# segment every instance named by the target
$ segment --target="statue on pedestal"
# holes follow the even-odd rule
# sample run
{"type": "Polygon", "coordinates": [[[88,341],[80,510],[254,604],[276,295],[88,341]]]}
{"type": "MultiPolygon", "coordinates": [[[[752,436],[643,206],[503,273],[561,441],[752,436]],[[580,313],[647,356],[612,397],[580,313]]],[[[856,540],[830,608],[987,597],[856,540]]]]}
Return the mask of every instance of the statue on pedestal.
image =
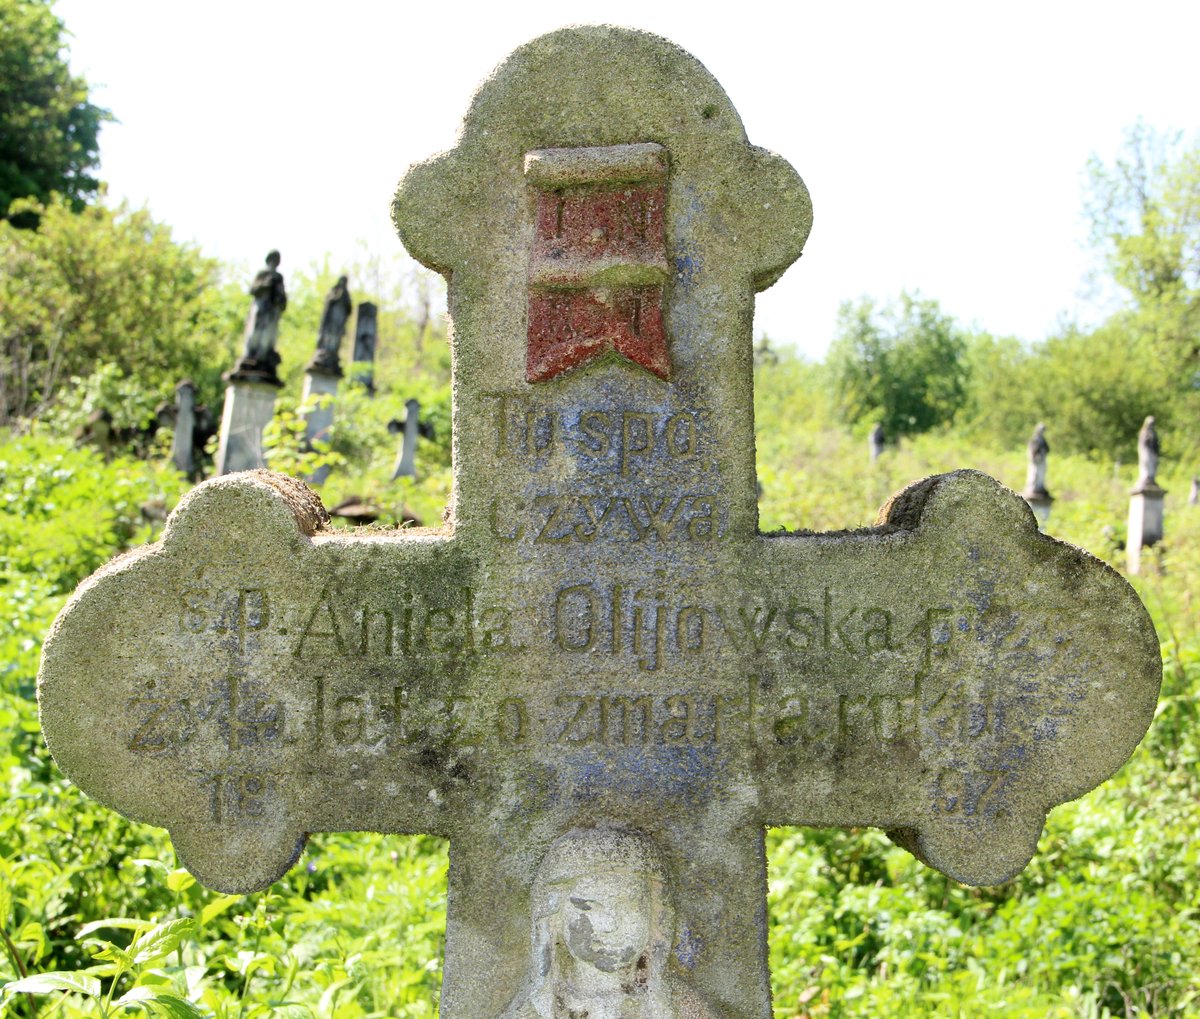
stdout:
{"type": "Polygon", "coordinates": [[[339,357],[340,346],[345,333],[352,308],[352,303],[348,291],[348,277],[342,274],[327,295],[320,324],[317,349],[308,367],[310,371],[315,370],[341,376],[339,357]]]}
{"type": "Polygon", "coordinates": [[[283,277],[278,270],[281,255],[273,249],[266,257],[266,266],[256,274],[249,290],[253,301],[247,316],[244,337],[244,352],[228,379],[239,381],[262,381],[281,386],[276,370],[280,359],[275,347],[281,315],[288,303],[283,277]]]}

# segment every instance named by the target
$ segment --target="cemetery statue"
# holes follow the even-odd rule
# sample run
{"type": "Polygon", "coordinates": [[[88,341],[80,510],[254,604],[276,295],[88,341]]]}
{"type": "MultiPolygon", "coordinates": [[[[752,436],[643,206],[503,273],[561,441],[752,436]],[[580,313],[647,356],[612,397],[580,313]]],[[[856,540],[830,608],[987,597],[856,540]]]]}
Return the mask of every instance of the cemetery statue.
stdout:
{"type": "Polygon", "coordinates": [[[503,1014],[503,1019],[558,1019],[569,1016],[621,1019],[717,1019],[717,1014],[684,979],[673,956],[677,931],[667,872],[653,843],[643,835],[619,827],[571,830],[553,842],[538,868],[532,890],[532,934],[526,983],[503,1014]]]}
{"type": "Polygon", "coordinates": [[[266,257],[266,266],[256,274],[250,288],[253,302],[247,316],[244,337],[244,352],[230,378],[237,379],[252,379],[260,374],[266,381],[277,381],[276,368],[279,362],[279,356],[275,349],[280,318],[287,305],[287,299],[283,276],[278,270],[281,254],[273,249],[266,257]]]}
{"type": "Polygon", "coordinates": [[[317,349],[309,366],[309,371],[316,370],[341,376],[339,358],[340,346],[344,336],[352,308],[352,303],[348,290],[348,277],[344,275],[339,277],[336,283],[326,296],[320,324],[317,349]]]}
{"type": "Polygon", "coordinates": [[[377,331],[377,306],[370,302],[361,302],[358,306],[354,340],[352,376],[354,380],[365,389],[368,395],[374,395],[374,365],[377,331]]]}
{"type": "Polygon", "coordinates": [[[1155,426],[1155,417],[1151,415],[1146,417],[1138,435],[1138,453],[1139,475],[1134,492],[1158,488],[1156,477],[1160,451],[1158,435],[1155,426]]]}
{"type": "Polygon", "coordinates": [[[1049,446],[1045,436],[1045,424],[1039,422],[1036,426],[1027,446],[1028,454],[1028,461],[1026,487],[1026,497],[1037,496],[1047,494],[1046,485],[1046,477],[1047,455],[1049,451],[1049,446]]]}
{"type": "Polygon", "coordinates": [[[374,303],[364,302],[359,305],[356,327],[353,361],[358,362],[372,362],[375,358],[377,307],[374,303]]]}

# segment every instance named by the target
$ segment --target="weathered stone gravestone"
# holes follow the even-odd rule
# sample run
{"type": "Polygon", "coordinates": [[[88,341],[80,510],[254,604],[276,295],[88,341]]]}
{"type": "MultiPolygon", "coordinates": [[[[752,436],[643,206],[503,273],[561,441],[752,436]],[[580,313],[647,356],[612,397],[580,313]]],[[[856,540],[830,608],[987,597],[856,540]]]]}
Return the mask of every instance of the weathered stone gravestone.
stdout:
{"type": "Polygon", "coordinates": [[[1042,535],[1022,498],[974,471],[929,478],[894,497],[873,529],[831,534],[757,532],[752,388],[752,300],[799,255],[811,222],[807,190],[783,158],[748,144],[734,107],[699,62],[662,39],[628,30],[591,27],[560,30],[518,49],[477,92],[455,149],[409,170],[396,196],[394,219],[412,254],[448,276],[455,345],[455,496],[447,527],[353,537],[328,532],[318,499],[298,482],[263,472],[208,481],[181,502],[159,544],[121,558],[83,584],[46,641],[39,693],[45,735],[62,769],[88,792],[132,817],[168,827],[183,862],[208,886],[239,892],[264,887],[294,864],[309,832],[351,829],[442,834],[451,847],[442,1016],[451,1019],[593,1014],[770,1017],[763,827],[782,824],[879,826],[931,865],[968,884],[1004,882],[1031,858],[1048,809],[1099,784],[1124,762],[1152,719],[1161,671],[1150,618],[1120,576],[1084,552],[1042,535]]]}

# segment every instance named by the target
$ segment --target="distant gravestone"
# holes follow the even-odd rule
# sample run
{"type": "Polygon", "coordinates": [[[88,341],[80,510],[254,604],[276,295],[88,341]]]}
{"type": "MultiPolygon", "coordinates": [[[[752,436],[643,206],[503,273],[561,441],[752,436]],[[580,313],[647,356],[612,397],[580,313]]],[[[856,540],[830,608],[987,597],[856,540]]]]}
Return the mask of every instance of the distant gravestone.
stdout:
{"type": "Polygon", "coordinates": [[[1126,549],[1128,571],[1134,574],[1140,573],[1142,549],[1153,546],[1162,540],[1164,533],[1164,507],[1165,489],[1158,485],[1156,478],[1160,453],[1159,440],[1153,415],[1146,417],[1138,436],[1138,455],[1139,473],[1137,481],[1130,494],[1126,549]]]}
{"type": "Polygon", "coordinates": [[[402,434],[401,447],[391,480],[397,480],[400,476],[416,477],[415,452],[420,424],[419,420],[420,404],[417,399],[406,400],[406,416],[403,422],[391,422],[402,434]]]}
{"type": "Polygon", "coordinates": [[[190,479],[196,475],[196,457],[194,447],[194,434],[196,427],[195,387],[191,380],[185,379],[176,386],[175,397],[175,409],[171,456],[176,469],[190,479]]]}
{"type": "Polygon", "coordinates": [[[1022,494],[1040,524],[1044,524],[1049,516],[1053,498],[1046,487],[1046,473],[1049,445],[1045,437],[1045,424],[1038,422],[1027,445],[1028,462],[1025,488],[1022,494]]]}
{"type": "Polygon", "coordinates": [[[279,251],[271,251],[266,258],[266,265],[254,278],[249,291],[253,299],[246,320],[243,353],[232,371],[225,376],[227,387],[217,455],[216,474],[221,475],[265,467],[262,439],[264,428],[273,416],[276,393],[283,384],[276,373],[280,359],[275,347],[280,319],[287,304],[284,280],[278,269],[280,258],[279,251]]]}
{"type": "Polygon", "coordinates": [[[127,555],[82,585],[46,639],[38,692],[44,733],[59,764],[86,791],[131,816],[168,828],[182,860],[204,884],[235,892],[264,887],[294,864],[310,831],[434,832],[451,840],[442,1017],[627,1016],[770,1018],[764,825],[877,825],[928,863],[969,884],[1004,882],[1029,861],[1049,807],[1092,789],[1125,761],[1152,718],[1162,667],[1150,619],[1122,577],[1082,551],[1041,535],[1021,498],[974,471],[928,478],[894,497],[872,530],[760,535],[755,494],[751,327],[753,299],[799,255],[812,219],[806,188],[784,159],[749,144],[731,102],[699,62],[661,38],[629,30],[589,26],[558,31],[519,48],[477,92],[454,150],[411,168],[395,196],[394,219],[412,254],[446,274],[455,329],[454,500],[446,527],[357,536],[329,532],[319,500],[299,482],[265,472],[212,480],[184,498],[158,544],[127,555]]]}
{"type": "Polygon", "coordinates": [[[886,441],[884,429],[882,423],[877,423],[872,430],[869,436],[869,451],[871,463],[875,463],[882,454],[886,441]]]}
{"type": "Polygon", "coordinates": [[[1195,505],[1200,504],[1200,476],[1194,475],[1190,487],[1188,501],[1189,505],[1195,505]]]}
{"type": "Polygon", "coordinates": [[[358,305],[351,373],[351,377],[365,388],[369,394],[374,394],[374,366],[377,337],[377,306],[370,302],[363,302],[358,305]]]}

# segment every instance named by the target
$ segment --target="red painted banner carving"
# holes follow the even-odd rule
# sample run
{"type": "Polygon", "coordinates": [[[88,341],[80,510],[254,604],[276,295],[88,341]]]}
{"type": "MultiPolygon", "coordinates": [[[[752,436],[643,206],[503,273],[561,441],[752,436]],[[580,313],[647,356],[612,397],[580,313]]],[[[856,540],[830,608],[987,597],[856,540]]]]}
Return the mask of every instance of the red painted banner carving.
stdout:
{"type": "Polygon", "coordinates": [[[663,285],[668,275],[664,227],[667,169],[666,150],[654,143],[617,146],[539,150],[526,154],[525,175],[538,192],[536,233],[529,265],[528,339],[526,377],[529,383],[544,381],[605,354],[618,354],[665,380],[670,377],[670,358],[662,314],[663,285]]]}

